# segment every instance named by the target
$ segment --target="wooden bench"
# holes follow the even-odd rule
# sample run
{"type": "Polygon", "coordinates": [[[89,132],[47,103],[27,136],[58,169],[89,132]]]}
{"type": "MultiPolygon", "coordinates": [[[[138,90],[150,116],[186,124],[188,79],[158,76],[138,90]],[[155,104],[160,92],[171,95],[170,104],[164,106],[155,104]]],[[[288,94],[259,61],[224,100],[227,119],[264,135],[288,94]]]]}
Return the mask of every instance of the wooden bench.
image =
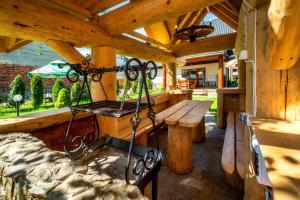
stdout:
{"type": "Polygon", "coordinates": [[[176,173],[181,174],[187,174],[191,172],[192,168],[192,145],[193,137],[200,141],[203,141],[205,137],[205,121],[204,117],[206,113],[212,104],[212,101],[202,101],[184,100],[157,114],[155,119],[156,123],[166,123],[168,126],[168,155],[167,153],[168,161],[168,166],[170,170],[176,173]]]}
{"type": "Polygon", "coordinates": [[[240,121],[237,113],[233,111],[229,111],[228,113],[226,130],[225,135],[223,148],[222,155],[222,166],[224,170],[227,183],[236,188],[243,191],[243,180],[245,175],[244,152],[244,135],[243,137],[244,125],[240,121]]]}

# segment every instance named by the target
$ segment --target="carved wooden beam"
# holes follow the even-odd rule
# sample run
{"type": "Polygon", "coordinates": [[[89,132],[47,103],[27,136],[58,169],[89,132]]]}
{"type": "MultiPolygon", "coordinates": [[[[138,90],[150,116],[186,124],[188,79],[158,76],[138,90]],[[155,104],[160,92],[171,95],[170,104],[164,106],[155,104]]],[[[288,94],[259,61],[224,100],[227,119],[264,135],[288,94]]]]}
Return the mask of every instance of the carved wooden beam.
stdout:
{"type": "Polygon", "coordinates": [[[299,59],[300,55],[300,42],[299,38],[300,32],[300,26],[294,24],[299,21],[300,17],[300,0],[289,0],[291,1],[283,0],[272,0],[268,11],[269,27],[268,46],[266,50],[267,57],[269,62],[274,69],[282,70],[287,69],[295,65],[299,59]]]}

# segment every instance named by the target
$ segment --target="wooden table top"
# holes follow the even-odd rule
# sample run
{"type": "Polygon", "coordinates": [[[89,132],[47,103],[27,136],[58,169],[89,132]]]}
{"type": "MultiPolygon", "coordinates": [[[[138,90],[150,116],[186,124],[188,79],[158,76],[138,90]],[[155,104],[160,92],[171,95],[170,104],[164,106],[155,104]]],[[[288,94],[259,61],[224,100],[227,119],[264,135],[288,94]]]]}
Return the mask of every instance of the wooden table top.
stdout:
{"type": "Polygon", "coordinates": [[[211,101],[186,100],[184,100],[180,102],[157,114],[155,120],[156,123],[162,123],[164,122],[169,125],[174,125],[179,124],[180,126],[189,127],[196,127],[199,125],[207,111],[208,111],[213,102],[211,101]]]}
{"type": "Polygon", "coordinates": [[[258,141],[260,145],[260,148],[265,160],[265,165],[267,169],[268,176],[273,188],[273,195],[275,200],[300,200],[300,122],[290,123],[286,121],[267,119],[257,119],[253,118],[252,121],[253,125],[253,129],[256,135],[258,141]]]}

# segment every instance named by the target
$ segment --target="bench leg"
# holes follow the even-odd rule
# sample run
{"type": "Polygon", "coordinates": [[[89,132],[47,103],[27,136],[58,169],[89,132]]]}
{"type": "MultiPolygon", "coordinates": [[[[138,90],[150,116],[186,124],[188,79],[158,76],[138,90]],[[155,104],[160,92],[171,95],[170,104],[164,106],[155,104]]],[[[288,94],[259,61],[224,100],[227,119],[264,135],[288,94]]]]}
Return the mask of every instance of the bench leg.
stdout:
{"type": "Polygon", "coordinates": [[[195,128],[192,128],[192,138],[193,142],[205,142],[205,134],[206,136],[205,127],[205,121],[203,118],[199,126],[195,128]]]}
{"type": "Polygon", "coordinates": [[[192,168],[192,141],[191,128],[183,127],[178,126],[180,125],[169,125],[168,128],[168,166],[170,170],[171,171],[180,174],[187,174],[191,172],[192,168]]]}

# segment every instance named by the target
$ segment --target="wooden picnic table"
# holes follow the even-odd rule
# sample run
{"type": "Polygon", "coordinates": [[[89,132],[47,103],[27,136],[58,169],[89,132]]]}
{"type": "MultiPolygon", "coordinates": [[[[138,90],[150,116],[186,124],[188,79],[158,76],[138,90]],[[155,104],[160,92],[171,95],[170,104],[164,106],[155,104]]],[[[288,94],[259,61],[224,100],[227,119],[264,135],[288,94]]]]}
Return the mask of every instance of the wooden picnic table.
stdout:
{"type": "Polygon", "coordinates": [[[168,166],[170,170],[176,173],[181,174],[187,174],[191,172],[192,168],[192,141],[205,141],[205,121],[204,117],[213,102],[211,101],[184,100],[157,114],[155,120],[158,124],[162,123],[166,123],[168,126],[168,166]]]}

